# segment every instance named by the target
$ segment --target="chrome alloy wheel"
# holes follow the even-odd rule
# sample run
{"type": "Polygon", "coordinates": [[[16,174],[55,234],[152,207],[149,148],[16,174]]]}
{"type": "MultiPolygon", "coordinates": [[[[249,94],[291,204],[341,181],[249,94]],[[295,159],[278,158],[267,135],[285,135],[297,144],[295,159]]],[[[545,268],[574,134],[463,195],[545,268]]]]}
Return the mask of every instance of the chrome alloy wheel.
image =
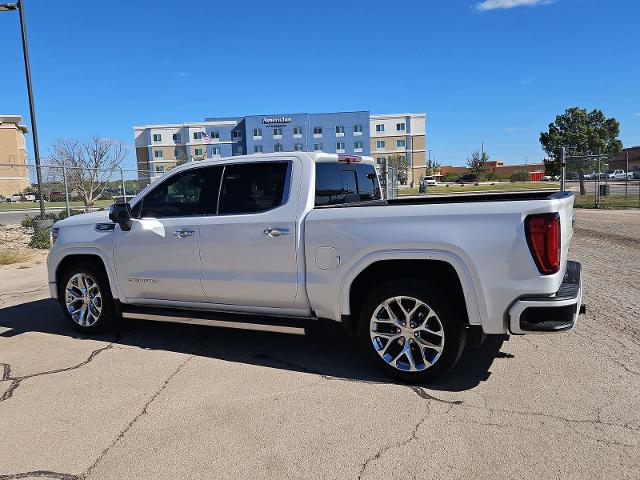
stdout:
{"type": "Polygon", "coordinates": [[[88,327],[93,325],[99,320],[102,309],[102,296],[98,284],[90,275],[83,273],[77,273],[71,277],[67,283],[65,290],[65,304],[68,312],[74,322],[81,326],[88,327]]]}
{"type": "Polygon", "coordinates": [[[396,296],[383,301],[374,311],[370,321],[370,336],[374,348],[382,359],[391,366],[401,371],[416,372],[425,370],[437,362],[441,355],[444,347],[445,337],[443,326],[435,311],[422,301],[412,297],[402,296],[396,296]]]}

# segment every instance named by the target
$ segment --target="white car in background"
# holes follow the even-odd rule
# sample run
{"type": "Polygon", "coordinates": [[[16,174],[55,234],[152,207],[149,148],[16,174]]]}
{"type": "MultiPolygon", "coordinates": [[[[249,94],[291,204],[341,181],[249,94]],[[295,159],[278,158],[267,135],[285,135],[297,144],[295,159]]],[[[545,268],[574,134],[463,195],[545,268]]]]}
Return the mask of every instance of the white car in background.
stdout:
{"type": "Polygon", "coordinates": [[[617,169],[612,172],[608,172],[607,178],[610,180],[625,180],[627,177],[627,175],[623,169],[617,169]]]}
{"type": "Polygon", "coordinates": [[[23,195],[20,193],[16,193],[12,195],[7,197],[6,196],[6,201],[9,202],[18,202],[22,200],[23,195]]]}
{"type": "Polygon", "coordinates": [[[422,181],[424,185],[429,186],[437,186],[437,182],[434,176],[425,176],[422,181]]]}
{"type": "Polygon", "coordinates": [[[36,197],[34,193],[25,193],[23,196],[25,201],[29,201],[32,202],[36,201],[36,197]]]}

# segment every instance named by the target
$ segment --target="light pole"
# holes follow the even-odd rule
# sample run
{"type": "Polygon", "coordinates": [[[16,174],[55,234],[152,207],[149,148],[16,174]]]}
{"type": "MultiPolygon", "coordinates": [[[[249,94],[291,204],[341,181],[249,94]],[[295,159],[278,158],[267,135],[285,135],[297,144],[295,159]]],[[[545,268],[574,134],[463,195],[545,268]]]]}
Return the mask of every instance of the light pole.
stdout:
{"type": "Polygon", "coordinates": [[[26,77],[29,101],[31,124],[33,137],[35,164],[36,164],[36,173],[38,188],[40,211],[42,217],[44,218],[45,210],[42,188],[42,179],[36,121],[30,69],[26,31],[26,27],[24,15],[24,4],[23,0],[18,0],[18,3],[0,3],[0,11],[7,11],[18,10],[19,12],[25,68],[26,77]]]}

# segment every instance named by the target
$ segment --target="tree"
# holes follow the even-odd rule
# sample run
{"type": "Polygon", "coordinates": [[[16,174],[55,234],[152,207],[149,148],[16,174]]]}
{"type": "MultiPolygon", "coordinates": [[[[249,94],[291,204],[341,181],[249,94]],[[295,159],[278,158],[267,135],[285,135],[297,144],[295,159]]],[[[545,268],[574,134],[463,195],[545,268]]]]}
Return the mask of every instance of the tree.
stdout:
{"type": "Polygon", "coordinates": [[[489,156],[486,152],[482,152],[475,150],[467,160],[467,165],[471,173],[476,174],[479,180],[484,174],[487,170],[486,164],[489,160],[489,156]]]}
{"type": "Polygon", "coordinates": [[[113,175],[125,159],[127,152],[123,144],[118,141],[94,136],[84,142],[77,139],[58,139],[54,145],[51,160],[52,164],[59,167],[66,167],[67,182],[69,189],[80,195],[86,209],[92,207],[103,193],[113,175]]]}
{"type": "Polygon", "coordinates": [[[440,172],[441,166],[441,164],[440,164],[434,160],[429,159],[426,163],[425,174],[428,176],[432,176],[440,172]]]}
{"type": "MultiPolygon", "coordinates": [[[[551,158],[545,161],[546,174],[559,174],[561,168],[560,161],[562,147],[565,147],[566,156],[580,156],[601,154],[612,155],[618,153],[622,148],[622,142],[618,139],[619,133],[619,122],[613,118],[606,118],[601,110],[594,110],[590,112],[578,107],[568,108],[562,115],[557,115],[554,122],[549,124],[547,132],[540,132],[540,142],[544,150],[551,158]]],[[[580,182],[580,194],[585,195],[584,178],[585,170],[593,168],[597,160],[584,158],[568,161],[568,169],[578,174],[580,182]]]]}
{"type": "Polygon", "coordinates": [[[398,154],[393,154],[386,157],[387,165],[395,169],[397,173],[398,182],[403,185],[407,183],[408,177],[409,163],[405,156],[398,154]]]}
{"type": "Polygon", "coordinates": [[[529,171],[522,169],[513,172],[510,177],[510,181],[513,182],[522,182],[529,181],[530,179],[530,175],[529,171]]]}

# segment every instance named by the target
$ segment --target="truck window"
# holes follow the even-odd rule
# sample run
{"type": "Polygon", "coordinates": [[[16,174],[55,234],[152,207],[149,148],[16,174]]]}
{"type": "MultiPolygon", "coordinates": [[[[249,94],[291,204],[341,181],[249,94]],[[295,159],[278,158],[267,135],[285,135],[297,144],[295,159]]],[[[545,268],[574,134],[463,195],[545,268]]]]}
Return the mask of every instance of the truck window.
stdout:
{"type": "Polygon", "coordinates": [[[258,162],[254,163],[226,165],[220,195],[219,214],[227,214],[259,213],[279,206],[286,202],[286,189],[290,162],[258,162]]]}
{"type": "Polygon", "coordinates": [[[381,194],[374,166],[369,164],[317,163],[316,168],[316,185],[315,206],[331,205],[377,200],[381,199],[381,194]]]}
{"type": "Polygon", "coordinates": [[[141,202],[141,206],[136,205],[135,211],[139,209],[141,218],[161,218],[199,215],[216,213],[217,203],[217,198],[222,167],[208,167],[188,170],[170,177],[163,181],[148,193],[141,202]]]}

